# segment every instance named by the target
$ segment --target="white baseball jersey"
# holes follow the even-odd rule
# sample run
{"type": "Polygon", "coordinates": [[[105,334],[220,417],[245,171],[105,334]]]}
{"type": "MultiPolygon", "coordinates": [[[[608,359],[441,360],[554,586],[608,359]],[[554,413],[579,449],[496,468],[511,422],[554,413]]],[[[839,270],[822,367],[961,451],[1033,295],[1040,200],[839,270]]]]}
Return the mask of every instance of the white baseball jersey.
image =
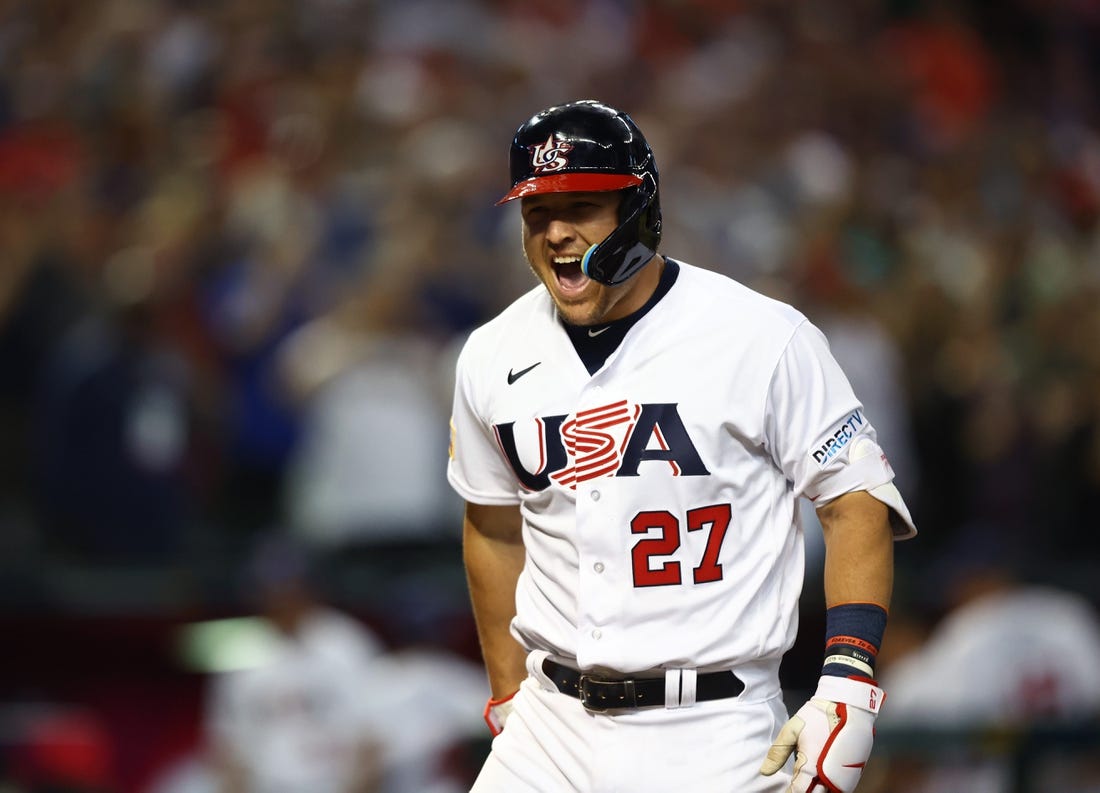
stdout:
{"type": "Polygon", "coordinates": [[[513,633],[525,647],[576,660],[577,666],[631,672],[663,668],[727,669],[755,660],[779,659],[794,641],[803,575],[803,545],[795,501],[801,494],[822,503],[850,491],[867,489],[894,509],[898,536],[915,533],[871,424],[820,332],[799,312],[716,273],[683,263],[671,290],[634,326],[600,369],[590,376],[560,323],[549,295],[540,284],[470,336],[458,360],[448,481],[467,502],[491,505],[520,504],[527,559],[517,587],[513,633]]]}

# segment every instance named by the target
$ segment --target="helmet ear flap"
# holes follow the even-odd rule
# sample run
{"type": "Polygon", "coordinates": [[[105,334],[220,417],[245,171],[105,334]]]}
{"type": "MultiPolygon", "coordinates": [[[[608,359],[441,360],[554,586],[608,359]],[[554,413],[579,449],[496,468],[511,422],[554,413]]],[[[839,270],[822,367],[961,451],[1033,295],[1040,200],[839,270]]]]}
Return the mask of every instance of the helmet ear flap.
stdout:
{"type": "Polygon", "coordinates": [[[586,276],[605,285],[613,286],[624,282],[630,278],[656,255],[661,233],[661,217],[656,179],[648,171],[638,187],[627,190],[619,209],[620,223],[602,242],[589,248],[582,260],[581,267],[586,276]]]}

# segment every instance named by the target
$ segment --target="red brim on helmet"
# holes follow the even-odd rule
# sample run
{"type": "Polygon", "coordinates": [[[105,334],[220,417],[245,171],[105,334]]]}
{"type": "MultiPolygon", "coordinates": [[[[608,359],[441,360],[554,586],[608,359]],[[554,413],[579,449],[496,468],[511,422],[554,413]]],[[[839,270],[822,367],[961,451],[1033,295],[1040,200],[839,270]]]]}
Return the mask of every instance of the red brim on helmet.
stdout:
{"type": "Polygon", "coordinates": [[[548,193],[575,192],[601,192],[618,190],[641,185],[643,178],[632,174],[618,174],[583,172],[569,172],[549,175],[542,175],[519,182],[503,197],[498,201],[497,205],[525,196],[548,193]]]}

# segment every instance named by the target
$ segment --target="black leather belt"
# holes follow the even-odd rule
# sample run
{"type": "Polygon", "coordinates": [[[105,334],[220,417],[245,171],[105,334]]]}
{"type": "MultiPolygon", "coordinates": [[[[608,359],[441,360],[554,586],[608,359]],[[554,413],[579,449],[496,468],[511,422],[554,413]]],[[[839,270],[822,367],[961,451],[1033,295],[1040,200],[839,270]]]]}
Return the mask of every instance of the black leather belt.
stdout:
{"type": "MultiPolygon", "coordinates": [[[[546,659],[542,665],[543,670],[561,693],[580,699],[586,710],[600,712],[612,709],[633,709],[647,707],[665,707],[665,677],[616,679],[598,675],[590,675],[546,659]]],[[[696,679],[696,701],[705,701],[735,697],[741,694],[745,687],[743,682],[730,671],[699,674],[696,679]]]]}

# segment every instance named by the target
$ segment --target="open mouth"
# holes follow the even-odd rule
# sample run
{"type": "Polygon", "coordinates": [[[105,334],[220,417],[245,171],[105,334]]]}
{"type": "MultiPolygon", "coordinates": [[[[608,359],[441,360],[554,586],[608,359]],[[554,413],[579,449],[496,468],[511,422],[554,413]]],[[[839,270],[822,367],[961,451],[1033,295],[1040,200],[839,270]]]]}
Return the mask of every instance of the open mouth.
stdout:
{"type": "Polygon", "coordinates": [[[552,259],[551,263],[558,283],[563,291],[572,292],[581,290],[588,284],[589,279],[581,270],[582,256],[559,256],[552,259]]]}

